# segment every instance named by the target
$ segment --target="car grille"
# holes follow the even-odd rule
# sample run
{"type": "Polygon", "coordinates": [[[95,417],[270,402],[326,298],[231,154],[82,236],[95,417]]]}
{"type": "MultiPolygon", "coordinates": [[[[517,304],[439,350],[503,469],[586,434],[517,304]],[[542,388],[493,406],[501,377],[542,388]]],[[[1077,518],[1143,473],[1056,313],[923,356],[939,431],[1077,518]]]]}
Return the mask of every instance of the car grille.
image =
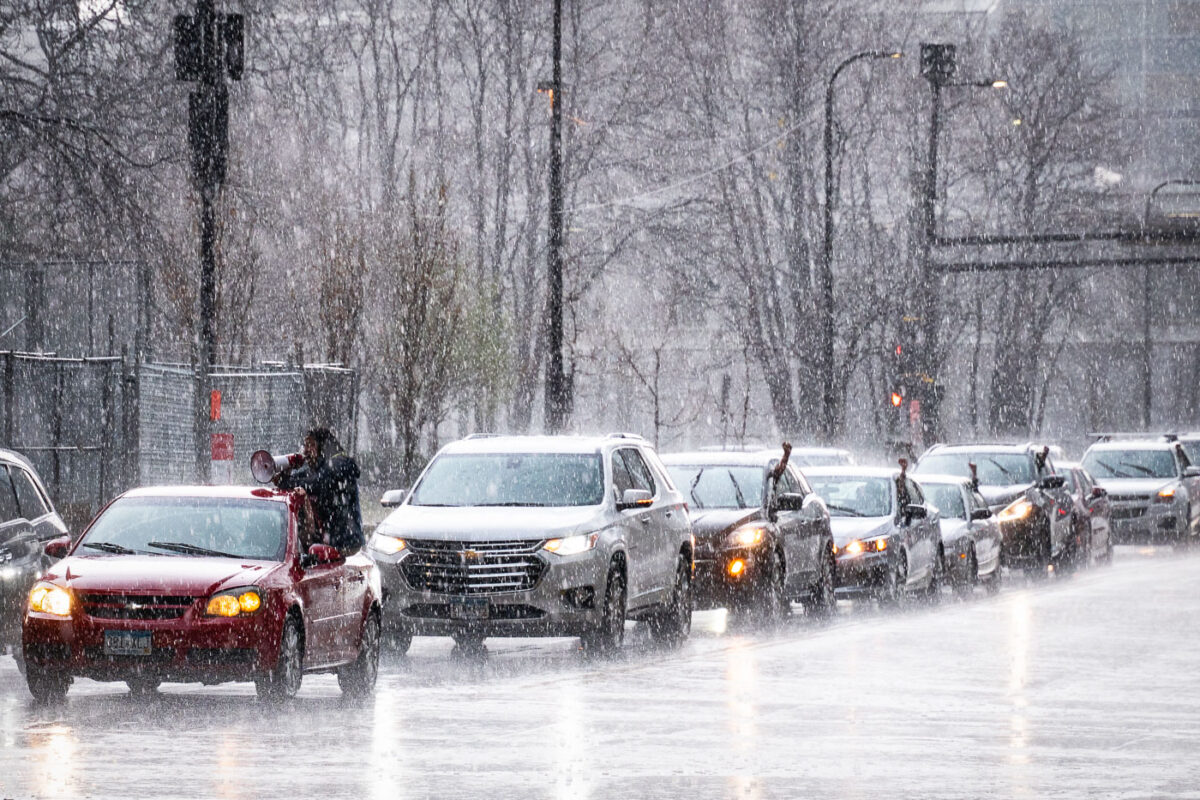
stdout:
{"type": "Polygon", "coordinates": [[[1147,510],[1145,507],[1137,506],[1131,507],[1120,507],[1112,508],[1110,512],[1110,519],[1115,520],[1124,520],[1137,518],[1143,516],[1147,510]]]}
{"type": "Polygon", "coordinates": [[[414,589],[443,594],[478,595],[529,590],[534,587],[545,569],[545,563],[535,555],[545,540],[540,539],[486,542],[407,540],[410,553],[400,564],[406,580],[414,589]]]}
{"type": "Polygon", "coordinates": [[[92,618],[152,620],[173,619],[181,618],[195,602],[195,598],[190,596],[100,594],[90,593],[79,596],[84,612],[92,618]]]}
{"type": "Polygon", "coordinates": [[[1108,496],[1110,501],[1118,503],[1126,502],[1145,503],[1150,503],[1152,499],[1152,495],[1144,494],[1109,494],[1108,496]]]}

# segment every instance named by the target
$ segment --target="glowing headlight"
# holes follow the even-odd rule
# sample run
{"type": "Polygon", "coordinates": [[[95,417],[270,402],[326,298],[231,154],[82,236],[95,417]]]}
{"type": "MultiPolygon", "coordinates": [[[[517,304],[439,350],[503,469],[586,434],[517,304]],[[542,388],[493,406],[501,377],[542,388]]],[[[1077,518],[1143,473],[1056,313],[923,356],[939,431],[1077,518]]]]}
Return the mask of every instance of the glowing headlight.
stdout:
{"type": "Polygon", "coordinates": [[[70,594],[67,590],[49,583],[38,583],[32,589],[29,596],[29,610],[61,617],[70,617],[72,603],[70,594]]]}
{"type": "Polygon", "coordinates": [[[858,540],[854,540],[849,542],[844,549],[845,554],[849,556],[855,556],[861,554],[864,549],[863,543],[858,540]]]}
{"type": "Polygon", "coordinates": [[[1022,498],[1015,501],[1008,506],[997,513],[996,518],[1001,522],[1018,520],[1026,518],[1032,511],[1034,506],[1028,499],[1022,498]]]}
{"type": "Polygon", "coordinates": [[[370,544],[371,549],[383,554],[392,555],[401,552],[407,548],[407,543],[403,539],[383,534],[377,532],[371,537],[370,544]]]}
{"type": "Polygon", "coordinates": [[[1156,502],[1168,503],[1174,501],[1176,494],[1176,486],[1169,486],[1159,491],[1155,497],[1156,502]]]}
{"type": "Polygon", "coordinates": [[[585,552],[594,548],[599,538],[599,532],[589,534],[583,534],[562,538],[552,539],[543,544],[543,549],[561,556],[574,555],[585,552]]]}
{"type": "Polygon", "coordinates": [[[888,546],[888,537],[884,536],[872,539],[864,540],[852,540],[839,550],[835,548],[835,554],[839,553],[843,554],[847,557],[854,557],[863,553],[880,552],[885,551],[888,546]]]}
{"type": "Polygon", "coordinates": [[[762,527],[754,526],[750,526],[736,529],[728,535],[726,542],[727,546],[734,547],[748,547],[753,546],[759,543],[765,538],[766,532],[762,527]]]}
{"type": "Polygon", "coordinates": [[[208,601],[205,613],[210,616],[233,617],[243,614],[251,614],[258,610],[262,605],[261,597],[256,590],[236,590],[214,596],[208,601]]]}

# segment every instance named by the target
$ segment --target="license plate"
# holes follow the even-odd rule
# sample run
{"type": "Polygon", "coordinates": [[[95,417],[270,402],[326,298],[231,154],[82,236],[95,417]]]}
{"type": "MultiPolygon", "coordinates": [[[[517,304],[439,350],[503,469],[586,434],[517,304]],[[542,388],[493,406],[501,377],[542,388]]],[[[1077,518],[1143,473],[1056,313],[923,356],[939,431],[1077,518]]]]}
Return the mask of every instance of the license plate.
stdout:
{"type": "Polygon", "coordinates": [[[150,631],[105,631],[104,644],[104,651],[105,655],[128,656],[151,656],[151,645],[152,635],[150,631]]]}
{"type": "Polygon", "coordinates": [[[487,598],[479,597],[453,597],[450,602],[451,619],[472,620],[480,620],[487,619],[489,615],[489,604],[487,598]]]}

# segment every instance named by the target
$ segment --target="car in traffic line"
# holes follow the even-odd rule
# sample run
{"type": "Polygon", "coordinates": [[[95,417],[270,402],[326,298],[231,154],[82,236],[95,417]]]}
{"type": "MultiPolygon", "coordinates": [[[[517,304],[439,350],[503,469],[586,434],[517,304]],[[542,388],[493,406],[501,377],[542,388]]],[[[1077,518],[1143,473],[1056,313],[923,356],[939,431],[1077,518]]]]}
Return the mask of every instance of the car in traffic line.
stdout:
{"type": "Polygon", "coordinates": [[[33,465],[21,455],[11,450],[0,449],[0,645],[19,642],[21,622],[29,590],[51,563],[44,551],[45,543],[67,534],[68,530],[55,508],[33,465]]]}
{"type": "Polygon", "coordinates": [[[735,612],[756,612],[766,619],[777,619],[787,613],[793,600],[801,602],[808,611],[819,616],[835,611],[833,540],[828,510],[790,459],[777,479],[771,479],[780,461],[782,450],[747,452],[702,450],[661,456],[672,479],[688,503],[695,541],[694,595],[696,608],[726,607],[735,612]]]}
{"type": "Polygon", "coordinates": [[[1131,440],[1115,439],[1093,443],[1084,454],[1081,463],[1107,493],[1110,506],[1110,529],[1116,543],[1139,542],[1164,543],[1187,547],[1196,542],[1200,531],[1200,467],[1192,464],[1180,442],[1173,435],[1155,439],[1131,440]]]}
{"type": "Polygon", "coordinates": [[[945,564],[945,573],[954,591],[961,596],[969,596],[981,579],[990,594],[999,590],[1002,577],[1001,560],[1002,536],[999,525],[973,480],[951,475],[922,474],[916,477],[927,498],[938,509],[945,564]]]}
{"type": "Polygon", "coordinates": [[[918,477],[925,474],[948,474],[970,479],[974,463],[980,492],[1000,524],[1003,536],[1002,559],[1005,566],[1031,571],[1036,576],[1045,576],[1053,567],[1073,558],[1075,539],[1072,523],[1073,500],[1064,486],[1065,478],[1055,472],[1051,446],[1032,443],[1018,444],[936,444],[923,453],[913,471],[918,477]]]}
{"type": "Polygon", "coordinates": [[[73,545],[66,536],[48,543],[47,551],[63,557],[30,590],[23,626],[22,647],[27,686],[38,701],[64,698],[74,677],[126,682],[133,693],[152,691],[162,682],[254,681],[261,699],[278,702],[294,696],[307,672],[335,672],[343,692],[356,697],[372,692],[377,674],[380,636],[380,582],[377,567],[364,551],[346,555],[322,543],[301,549],[299,518],[312,502],[276,489],[239,487],[157,487],[127,491],[103,509],[73,545]]]}
{"type": "Polygon", "coordinates": [[[839,597],[876,599],[883,605],[896,605],[918,591],[936,603],[942,587],[944,558],[937,510],[928,504],[920,487],[903,468],[854,466],[814,468],[805,473],[815,492],[823,499],[831,517],[836,559],[836,592],[839,597]]]}
{"type": "Polygon", "coordinates": [[[691,630],[693,537],[686,504],[650,445],[640,435],[614,434],[594,437],[473,435],[443,447],[427,465],[411,491],[384,495],[389,504],[404,499],[376,529],[368,544],[382,570],[386,634],[397,650],[406,651],[413,635],[449,635],[461,649],[472,650],[490,636],[578,636],[587,653],[608,653],[621,647],[626,618],[646,622],[654,639],[670,644],[681,642],[691,630]]]}
{"type": "Polygon", "coordinates": [[[1110,520],[1110,505],[1106,489],[1096,484],[1089,472],[1079,462],[1056,462],[1056,469],[1066,477],[1066,487],[1071,494],[1075,504],[1076,535],[1079,542],[1079,566],[1086,566],[1093,562],[1110,565],[1113,555],[1113,545],[1110,520]]]}

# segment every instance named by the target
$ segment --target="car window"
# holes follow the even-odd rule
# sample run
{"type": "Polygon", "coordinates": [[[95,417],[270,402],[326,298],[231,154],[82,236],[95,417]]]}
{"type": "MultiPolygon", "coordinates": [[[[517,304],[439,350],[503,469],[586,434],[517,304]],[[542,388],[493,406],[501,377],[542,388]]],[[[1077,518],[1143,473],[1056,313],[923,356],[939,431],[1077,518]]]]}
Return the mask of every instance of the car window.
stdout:
{"type": "Polygon", "coordinates": [[[616,497],[619,502],[626,490],[634,488],[633,479],[622,457],[620,456],[619,451],[614,451],[612,455],[613,484],[616,497]]]}
{"type": "Polygon", "coordinates": [[[966,509],[959,486],[951,484],[926,484],[923,488],[927,491],[931,502],[940,512],[943,518],[967,519],[966,509]]]}
{"type": "Polygon", "coordinates": [[[1060,472],[1064,478],[1064,485],[1067,490],[1072,493],[1075,493],[1079,487],[1073,470],[1067,469],[1060,472]]]}
{"type": "Polygon", "coordinates": [[[44,500],[34,484],[32,478],[27,471],[21,468],[10,467],[11,477],[15,490],[21,515],[30,520],[38,519],[49,512],[44,500]]]}
{"type": "Polygon", "coordinates": [[[910,478],[906,478],[905,481],[910,503],[919,505],[924,504],[925,500],[924,495],[920,487],[910,478]]]}
{"type": "Polygon", "coordinates": [[[796,477],[792,469],[789,468],[784,471],[780,481],[780,493],[786,493],[805,494],[806,492],[796,477]]]}
{"type": "Polygon", "coordinates": [[[647,465],[636,448],[623,448],[617,451],[624,463],[633,482],[633,488],[649,491],[653,497],[657,492],[655,482],[647,465]]]}
{"type": "Polygon", "coordinates": [[[21,517],[7,467],[0,464],[0,524],[2,524],[21,517]]]}
{"type": "Polygon", "coordinates": [[[972,491],[971,495],[974,508],[988,508],[988,504],[983,497],[978,491],[972,491]]]}
{"type": "Polygon", "coordinates": [[[1077,477],[1081,490],[1085,495],[1091,493],[1093,485],[1090,475],[1084,470],[1081,469],[1076,471],[1077,477]]]}
{"type": "Polygon", "coordinates": [[[603,467],[600,453],[518,453],[455,453],[438,455],[430,465],[413,491],[410,503],[417,506],[510,506],[565,507],[597,505],[604,501],[603,467]]]}
{"type": "Polygon", "coordinates": [[[892,502],[891,479],[887,477],[844,475],[823,475],[817,474],[809,478],[813,491],[822,498],[833,517],[880,517],[889,516],[893,513],[892,502]]]}
{"type": "Polygon", "coordinates": [[[1083,466],[1096,478],[1169,478],[1176,477],[1178,473],[1175,458],[1171,451],[1159,449],[1150,450],[1132,449],[1106,449],[1088,451],[1083,460],[1083,466]]]}

